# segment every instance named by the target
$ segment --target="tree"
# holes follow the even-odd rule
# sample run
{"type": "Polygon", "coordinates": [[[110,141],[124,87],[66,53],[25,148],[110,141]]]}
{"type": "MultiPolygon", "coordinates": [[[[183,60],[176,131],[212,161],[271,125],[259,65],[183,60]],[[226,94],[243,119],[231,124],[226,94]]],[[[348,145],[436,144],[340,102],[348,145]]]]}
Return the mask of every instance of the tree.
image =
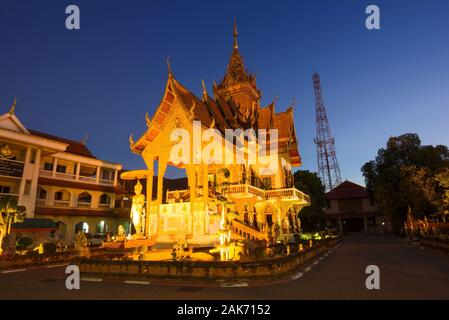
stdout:
{"type": "Polygon", "coordinates": [[[3,252],[3,241],[6,236],[10,234],[11,226],[14,223],[18,223],[23,222],[25,215],[27,209],[23,206],[17,206],[17,198],[11,197],[5,197],[0,199],[0,256],[3,252]]]}
{"type": "Polygon", "coordinates": [[[435,177],[435,179],[438,184],[439,190],[441,197],[439,201],[437,200],[436,206],[437,205],[440,209],[440,211],[447,215],[449,214],[449,168],[447,168],[439,172],[435,177]]]}
{"type": "Polygon", "coordinates": [[[301,224],[304,230],[309,231],[315,231],[323,225],[324,215],[324,208],[326,204],[325,197],[325,188],[317,173],[312,172],[305,170],[298,170],[294,175],[295,187],[310,196],[311,205],[302,209],[300,212],[301,224]]]}
{"type": "Polygon", "coordinates": [[[368,191],[375,200],[383,213],[390,217],[395,231],[399,232],[406,218],[408,207],[412,209],[413,214],[418,217],[437,212],[440,208],[439,204],[442,197],[443,191],[436,179],[438,174],[449,167],[449,149],[445,146],[422,146],[418,134],[409,133],[396,137],[391,137],[388,141],[386,147],[379,150],[376,159],[365,163],[361,169],[363,173],[368,191]]]}

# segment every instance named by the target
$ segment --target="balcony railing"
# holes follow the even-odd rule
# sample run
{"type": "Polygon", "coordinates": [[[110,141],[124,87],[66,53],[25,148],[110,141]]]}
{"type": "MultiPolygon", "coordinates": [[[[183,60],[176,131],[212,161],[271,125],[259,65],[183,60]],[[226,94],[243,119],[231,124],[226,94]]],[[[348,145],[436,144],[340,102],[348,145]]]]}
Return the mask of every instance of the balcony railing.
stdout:
{"type": "Polygon", "coordinates": [[[41,169],[39,172],[39,177],[49,178],[68,181],[78,181],[83,183],[96,184],[101,185],[114,186],[115,183],[114,180],[103,179],[99,179],[97,183],[97,181],[96,177],[90,177],[79,175],[79,176],[72,174],[68,173],[56,172],[41,169]]]}
{"type": "Polygon", "coordinates": [[[70,201],[68,200],[54,200],[54,206],[57,207],[64,208],[68,208],[70,205],[70,201]]]}
{"type": "MultiPolygon", "coordinates": [[[[290,200],[301,200],[305,203],[310,203],[310,199],[308,195],[295,188],[286,188],[280,189],[264,190],[249,184],[237,184],[227,186],[222,189],[225,196],[228,195],[251,194],[260,197],[264,199],[276,199],[278,198],[285,201],[290,200]]],[[[173,200],[175,192],[180,194],[184,194],[188,190],[181,190],[177,191],[167,191],[167,200],[173,200]]]]}
{"type": "Polygon", "coordinates": [[[91,203],[85,202],[78,202],[77,205],[78,208],[84,208],[82,209],[91,208],[91,203]]]}
{"type": "Polygon", "coordinates": [[[77,209],[111,209],[111,205],[109,204],[98,204],[98,208],[92,208],[92,204],[91,203],[83,202],[77,202],[75,207],[72,207],[71,204],[70,200],[54,200],[54,201],[53,205],[47,204],[46,199],[36,199],[36,206],[39,207],[54,207],[58,208],[77,209]]]}
{"type": "Polygon", "coordinates": [[[96,178],[93,177],[79,176],[79,181],[90,183],[97,183],[97,182],[96,178]]]}
{"type": "Polygon", "coordinates": [[[19,195],[18,194],[6,193],[0,193],[0,199],[7,198],[14,198],[18,199],[19,195]]]}

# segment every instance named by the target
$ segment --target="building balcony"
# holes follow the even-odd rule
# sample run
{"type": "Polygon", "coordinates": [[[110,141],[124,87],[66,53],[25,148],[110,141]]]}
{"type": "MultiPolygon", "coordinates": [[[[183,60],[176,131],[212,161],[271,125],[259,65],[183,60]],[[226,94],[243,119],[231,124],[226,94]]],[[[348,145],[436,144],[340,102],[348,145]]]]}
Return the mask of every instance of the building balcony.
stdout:
{"type": "Polygon", "coordinates": [[[41,169],[39,172],[39,177],[61,180],[76,182],[108,186],[114,186],[115,184],[114,180],[100,179],[95,178],[97,177],[90,177],[79,175],[72,174],[53,171],[45,170],[41,169]]]}
{"type": "Polygon", "coordinates": [[[55,200],[54,202],[54,206],[57,207],[62,208],[66,208],[70,207],[70,201],[62,200],[55,200]]]}
{"type": "Polygon", "coordinates": [[[36,199],[36,207],[48,207],[57,208],[78,209],[93,209],[106,210],[111,209],[111,205],[109,204],[103,204],[99,203],[97,208],[92,207],[92,203],[84,202],[78,202],[77,201],[76,206],[72,206],[70,201],[68,200],[55,200],[54,199],[53,204],[49,204],[46,199],[36,199]]]}
{"type": "Polygon", "coordinates": [[[0,193],[0,200],[6,198],[14,198],[18,200],[19,196],[18,194],[12,193],[0,193]]]}
{"type": "MultiPolygon", "coordinates": [[[[308,205],[310,204],[310,197],[306,194],[299,190],[295,188],[284,188],[280,189],[264,190],[249,184],[238,184],[234,185],[230,185],[222,188],[224,196],[235,197],[235,198],[242,197],[255,196],[261,199],[269,200],[274,199],[278,199],[282,201],[299,201],[303,204],[308,205]]],[[[187,194],[189,190],[181,190],[177,191],[167,191],[167,201],[173,201],[177,196],[181,195],[182,196],[187,194]]]]}

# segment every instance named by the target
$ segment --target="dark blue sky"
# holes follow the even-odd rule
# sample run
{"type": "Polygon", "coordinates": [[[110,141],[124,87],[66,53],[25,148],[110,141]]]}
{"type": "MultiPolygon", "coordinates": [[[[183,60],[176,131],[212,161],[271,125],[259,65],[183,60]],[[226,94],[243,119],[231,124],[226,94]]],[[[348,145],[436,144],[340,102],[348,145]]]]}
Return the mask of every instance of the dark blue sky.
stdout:
{"type": "Polygon", "coordinates": [[[129,152],[128,139],[130,132],[137,136],[146,128],[144,116],[147,111],[152,115],[160,100],[167,77],[165,59],[169,55],[176,78],[196,94],[201,94],[201,78],[205,79],[210,91],[212,80],[220,81],[224,73],[232,48],[232,24],[235,15],[238,21],[240,49],[248,69],[257,75],[258,85],[263,93],[262,104],[269,104],[277,94],[279,111],[284,110],[296,96],[296,127],[304,169],[316,170],[314,97],[311,77],[314,70],[320,73],[329,120],[336,140],[337,154],[343,178],[363,182],[359,167],[374,156],[390,136],[410,132],[417,132],[425,144],[449,144],[449,0],[411,1],[220,1],[83,1],[42,1],[2,0],[0,6],[0,110],[7,111],[15,95],[18,99],[16,113],[27,127],[78,140],[88,133],[88,145],[98,157],[123,164],[130,169],[144,167],[141,159],[129,152]],[[70,4],[78,4],[81,11],[81,31],[65,30],[65,7],[70,4]],[[376,3],[381,9],[381,31],[368,31],[365,27],[365,7],[376,3]]]}

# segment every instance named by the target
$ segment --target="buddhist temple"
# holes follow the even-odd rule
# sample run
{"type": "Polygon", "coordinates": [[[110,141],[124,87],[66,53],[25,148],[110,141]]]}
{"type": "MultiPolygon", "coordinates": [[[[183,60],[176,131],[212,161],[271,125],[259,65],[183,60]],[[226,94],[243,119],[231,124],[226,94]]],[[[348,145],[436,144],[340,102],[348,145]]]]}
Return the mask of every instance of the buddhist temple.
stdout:
{"type": "Polygon", "coordinates": [[[157,236],[157,242],[173,243],[183,239],[192,244],[212,244],[217,242],[217,234],[224,230],[229,231],[230,239],[260,240],[272,243],[291,237],[300,231],[300,210],[311,203],[309,197],[294,187],[292,169],[301,165],[292,106],[281,112],[276,112],[276,101],[267,106],[261,106],[261,93],[256,83],[256,77],[247,71],[239,50],[237,26],[234,24],[234,37],[232,53],[224,76],[220,83],[213,83],[213,91],[210,95],[202,81],[202,97],[197,97],[177,80],[168,61],[168,79],[160,103],[152,117],[147,116],[145,132],[137,139],[130,137],[130,147],[132,152],[141,156],[147,166],[144,170],[128,171],[122,175],[122,179],[133,180],[146,179],[146,198],[145,221],[139,231],[149,237],[157,236]],[[164,175],[168,166],[174,166],[185,170],[188,181],[188,190],[170,190],[163,196],[164,175]],[[213,161],[206,161],[203,154],[210,150],[211,136],[217,143],[217,136],[225,137],[228,132],[234,133],[236,140],[240,140],[240,146],[222,142],[224,152],[213,151],[213,161]],[[173,160],[174,148],[179,147],[179,136],[176,132],[188,133],[187,153],[177,161],[173,160]],[[257,153],[256,161],[249,161],[251,150],[261,150],[264,141],[266,153],[257,153]],[[251,136],[250,131],[259,133],[257,142],[251,136]],[[235,161],[239,155],[243,155],[244,163],[235,161]],[[152,191],[155,187],[157,196],[153,200],[152,191]],[[261,138],[261,132],[266,134],[261,138]]]}

